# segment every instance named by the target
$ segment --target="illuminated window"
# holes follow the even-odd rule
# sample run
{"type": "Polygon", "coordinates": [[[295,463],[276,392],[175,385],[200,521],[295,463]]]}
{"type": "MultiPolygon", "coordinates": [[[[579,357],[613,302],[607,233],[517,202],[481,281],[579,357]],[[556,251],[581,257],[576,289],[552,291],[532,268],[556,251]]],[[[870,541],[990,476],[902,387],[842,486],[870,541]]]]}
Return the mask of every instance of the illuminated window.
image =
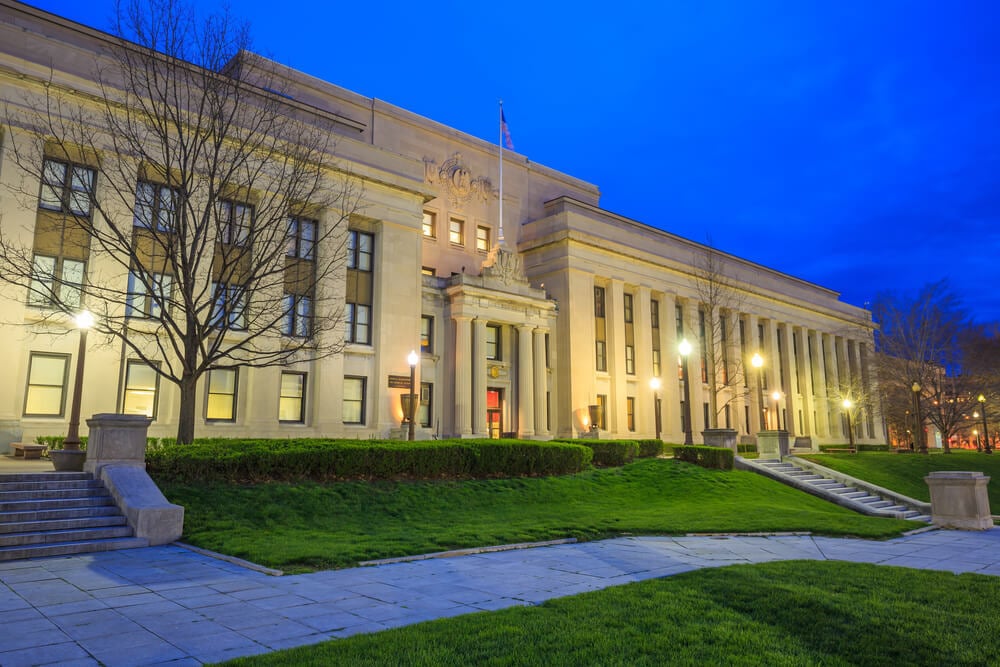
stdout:
{"type": "Polygon", "coordinates": [[[482,252],[487,252],[491,249],[490,234],[490,228],[482,226],[477,226],[476,235],[476,250],[482,252]]]}
{"type": "Polygon", "coordinates": [[[371,314],[373,299],[374,236],[369,233],[351,230],[348,239],[347,293],[345,309],[346,329],[345,333],[347,342],[367,345],[371,343],[371,314]]]}
{"type": "Polygon", "coordinates": [[[424,315],[421,321],[421,353],[432,354],[433,352],[433,333],[434,319],[433,317],[424,315]]]}
{"type": "Polygon", "coordinates": [[[157,407],[159,376],[155,369],[144,361],[138,360],[128,360],[126,366],[122,412],[125,414],[144,415],[151,418],[156,418],[157,407]]]}
{"type": "Polygon", "coordinates": [[[425,211],[423,213],[422,232],[424,237],[433,239],[437,237],[436,230],[436,213],[425,211]]]}
{"type": "Polygon", "coordinates": [[[206,421],[236,421],[236,405],[238,378],[238,370],[233,368],[214,368],[209,371],[208,376],[207,396],[205,416],[206,421]]]}
{"type": "Polygon", "coordinates": [[[627,430],[633,433],[636,429],[635,424],[635,398],[630,396],[625,399],[626,401],[627,430]]]}
{"type": "Polygon", "coordinates": [[[417,419],[421,426],[426,427],[431,427],[433,403],[433,383],[420,382],[420,399],[417,419]]]}
{"type": "Polygon", "coordinates": [[[365,410],[365,392],[366,378],[345,376],[344,380],[343,403],[343,422],[346,424],[364,424],[365,410]]]}
{"type": "Polygon", "coordinates": [[[306,373],[282,371],[279,398],[279,421],[285,423],[303,423],[305,419],[305,407],[306,373]]]}
{"type": "Polygon", "coordinates": [[[501,360],[502,343],[501,332],[501,327],[497,325],[487,325],[486,330],[486,358],[490,360],[501,360]]]}
{"type": "Polygon", "coordinates": [[[449,240],[451,244],[463,246],[465,245],[464,227],[464,221],[456,218],[451,218],[449,221],[449,240]]]}
{"type": "Polygon", "coordinates": [[[69,355],[31,352],[30,357],[24,412],[24,416],[53,417],[63,416],[68,371],[69,355]]]}

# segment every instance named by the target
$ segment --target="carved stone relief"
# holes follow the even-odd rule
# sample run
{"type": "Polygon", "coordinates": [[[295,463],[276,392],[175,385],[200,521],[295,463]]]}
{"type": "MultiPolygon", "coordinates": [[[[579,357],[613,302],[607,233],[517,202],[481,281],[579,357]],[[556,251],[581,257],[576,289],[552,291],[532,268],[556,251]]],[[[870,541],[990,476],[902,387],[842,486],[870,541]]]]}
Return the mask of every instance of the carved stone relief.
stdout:
{"type": "Polygon", "coordinates": [[[424,158],[425,170],[425,181],[430,184],[439,184],[444,190],[443,194],[454,209],[461,210],[468,202],[475,200],[486,202],[499,196],[497,191],[493,188],[491,180],[485,177],[473,178],[472,172],[463,161],[461,153],[456,152],[438,168],[434,160],[428,158],[424,158]]]}

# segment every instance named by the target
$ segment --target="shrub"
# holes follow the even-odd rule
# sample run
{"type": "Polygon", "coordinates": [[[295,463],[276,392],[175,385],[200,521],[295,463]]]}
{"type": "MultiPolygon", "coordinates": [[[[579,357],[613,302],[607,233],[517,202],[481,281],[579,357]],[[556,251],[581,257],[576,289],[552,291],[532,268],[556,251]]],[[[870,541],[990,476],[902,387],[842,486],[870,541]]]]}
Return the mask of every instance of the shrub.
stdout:
{"type": "Polygon", "coordinates": [[[617,467],[633,461],[639,453],[640,447],[638,442],[633,440],[609,440],[587,439],[558,439],[551,442],[570,443],[577,444],[590,448],[593,453],[592,463],[596,466],[603,467],[617,467]]]}
{"type": "Polygon", "coordinates": [[[165,444],[156,450],[147,452],[147,468],[151,475],[160,479],[185,483],[210,481],[245,482],[313,480],[322,481],[357,479],[378,480],[409,478],[416,479],[554,475],[568,474],[584,470],[593,455],[588,448],[567,443],[511,440],[479,440],[403,441],[302,439],[275,440],[200,439],[189,445],[165,444]]]}
{"type": "MultiPolygon", "coordinates": [[[[45,445],[50,449],[62,449],[66,436],[64,435],[60,435],[56,436],[36,436],[35,440],[37,444],[41,444],[45,445]]],[[[80,449],[85,452],[88,440],[88,436],[80,436],[80,449]]]]}
{"type": "Polygon", "coordinates": [[[757,445],[752,443],[747,444],[737,444],[737,453],[742,454],[748,453],[755,454],[757,453],[757,445]]]}
{"type": "Polygon", "coordinates": [[[665,451],[665,445],[661,440],[655,439],[644,439],[638,441],[639,449],[637,456],[639,458],[653,458],[663,455],[665,451]]]}
{"type": "Polygon", "coordinates": [[[695,464],[709,469],[732,470],[734,463],[734,454],[731,449],[701,446],[674,446],[674,458],[683,461],[695,464]]]}

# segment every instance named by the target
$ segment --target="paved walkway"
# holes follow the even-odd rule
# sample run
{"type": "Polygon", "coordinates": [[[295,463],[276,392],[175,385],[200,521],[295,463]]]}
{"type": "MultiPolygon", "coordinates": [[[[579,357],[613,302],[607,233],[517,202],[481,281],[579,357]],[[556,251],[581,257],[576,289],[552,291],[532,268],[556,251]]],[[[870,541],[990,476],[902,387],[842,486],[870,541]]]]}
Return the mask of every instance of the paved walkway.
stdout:
{"type": "Polygon", "coordinates": [[[291,576],[271,576],[208,557],[175,545],[77,556],[0,563],[0,666],[41,665],[197,665],[477,611],[540,603],[544,600],[706,567],[793,559],[840,560],[995,575],[1000,575],[1000,528],[982,532],[933,531],[885,542],[800,536],[760,537],[636,537],[426,560],[291,576]]]}

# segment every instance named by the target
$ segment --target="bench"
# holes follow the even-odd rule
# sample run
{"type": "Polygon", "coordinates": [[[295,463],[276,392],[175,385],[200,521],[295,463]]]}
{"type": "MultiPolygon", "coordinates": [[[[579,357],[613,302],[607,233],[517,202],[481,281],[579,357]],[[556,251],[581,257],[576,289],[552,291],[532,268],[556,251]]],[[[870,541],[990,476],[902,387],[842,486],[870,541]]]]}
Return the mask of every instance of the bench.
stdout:
{"type": "Polygon", "coordinates": [[[40,459],[46,449],[46,445],[15,442],[11,442],[10,447],[15,457],[22,457],[26,459],[40,459]]]}

